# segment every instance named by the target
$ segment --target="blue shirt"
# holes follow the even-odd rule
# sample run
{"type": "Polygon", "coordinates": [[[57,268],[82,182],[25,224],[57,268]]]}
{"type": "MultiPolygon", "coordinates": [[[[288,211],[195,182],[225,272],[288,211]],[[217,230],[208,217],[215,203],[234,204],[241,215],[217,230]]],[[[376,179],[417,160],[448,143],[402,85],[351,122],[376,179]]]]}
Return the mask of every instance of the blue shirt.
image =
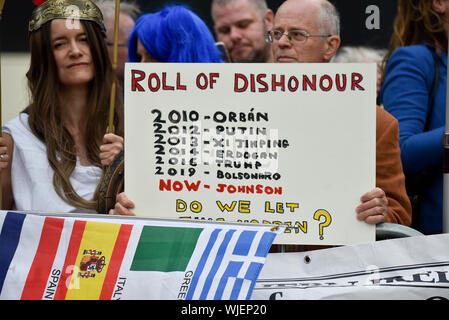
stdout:
{"type": "Polygon", "coordinates": [[[429,172],[431,179],[428,187],[425,191],[422,198],[420,219],[417,224],[417,229],[426,234],[442,232],[443,174],[442,170],[443,158],[443,149],[442,140],[445,126],[447,59],[447,54],[441,51],[441,58],[433,47],[423,44],[398,48],[391,56],[386,67],[385,78],[380,94],[380,98],[386,110],[390,112],[399,122],[401,156],[405,175],[412,175],[425,171],[429,172]],[[432,99],[432,89],[434,85],[435,69],[435,62],[439,71],[438,84],[432,99]],[[427,128],[426,122],[428,118],[427,128]]]}

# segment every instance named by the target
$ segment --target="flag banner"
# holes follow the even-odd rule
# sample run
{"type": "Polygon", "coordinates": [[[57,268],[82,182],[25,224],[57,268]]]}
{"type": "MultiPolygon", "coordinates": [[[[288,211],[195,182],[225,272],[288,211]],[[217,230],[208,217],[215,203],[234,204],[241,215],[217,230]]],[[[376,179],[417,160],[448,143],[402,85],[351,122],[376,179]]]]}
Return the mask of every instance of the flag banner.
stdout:
{"type": "Polygon", "coordinates": [[[0,299],[49,300],[173,299],[186,300],[249,300],[272,243],[278,233],[283,232],[283,227],[252,225],[123,218],[109,218],[81,216],[50,216],[0,211],[0,299]]]}
{"type": "Polygon", "coordinates": [[[251,299],[260,300],[304,300],[308,299],[339,300],[348,299],[363,300],[367,299],[374,300],[445,300],[449,299],[449,252],[447,248],[449,241],[449,234],[427,236],[419,236],[397,239],[380,241],[373,243],[297,253],[275,253],[269,254],[262,272],[256,283],[251,299]]]}

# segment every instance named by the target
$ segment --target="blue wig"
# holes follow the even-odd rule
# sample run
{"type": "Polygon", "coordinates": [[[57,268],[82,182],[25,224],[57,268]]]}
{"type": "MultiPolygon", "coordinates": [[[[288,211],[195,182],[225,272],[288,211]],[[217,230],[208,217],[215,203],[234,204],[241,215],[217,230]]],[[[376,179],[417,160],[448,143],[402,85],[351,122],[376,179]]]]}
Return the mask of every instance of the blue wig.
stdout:
{"type": "Polygon", "coordinates": [[[182,6],[170,6],[158,12],[143,15],[137,20],[129,40],[128,62],[141,62],[137,53],[137,39],[141,42],[144,47],[153,58],[161,62],[222,62],[221,55],[215,44],[214,38],[206,25],[196,14],[182,6]]]}

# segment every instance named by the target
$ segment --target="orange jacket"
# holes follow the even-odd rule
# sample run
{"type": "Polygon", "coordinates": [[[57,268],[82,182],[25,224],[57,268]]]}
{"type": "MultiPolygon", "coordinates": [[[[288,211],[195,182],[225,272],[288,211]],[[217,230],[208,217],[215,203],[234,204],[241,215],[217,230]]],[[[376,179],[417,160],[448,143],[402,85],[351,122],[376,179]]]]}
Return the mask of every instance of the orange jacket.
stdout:
{"type": "Polygon", "coordinates": [[[410,226],[412,214],[411,211],[411,205],[405,189],[405,179],[401,159],[399,143],[399,129],[398,122],[394,117],[381,107],[377,107],[376,114],[376,186],[384,190],[389,203],[388,210],[387,222],[400,224],[410,226]]]}

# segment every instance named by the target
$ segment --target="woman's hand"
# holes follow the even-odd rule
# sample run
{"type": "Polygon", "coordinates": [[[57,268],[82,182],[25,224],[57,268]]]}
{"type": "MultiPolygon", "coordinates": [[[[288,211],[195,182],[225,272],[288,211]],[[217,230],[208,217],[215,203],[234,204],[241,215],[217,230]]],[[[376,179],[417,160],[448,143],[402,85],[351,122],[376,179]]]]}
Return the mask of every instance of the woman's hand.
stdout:
{"type": "Polygon", "coordinates": [[[101,164],[104,166],[110,165],[116,157],[124,148],[124,139],[117,135],[110,133],[106,133],[103,138],[103,145],[100,146],[100,154],[101,164]]]}
{"type": "Polygon", "coordinates": [[[0,169],[4,169],[8,166],[9,162],[9,157],[8,142],[6,138],[4,137],[0,137],[0,169]]]}
{"type": "Polygon", "coordinates": [[[11,174],[11,164],[13,160],[14,142],[12,137],[8,133],[4,132],[0,138],[0,168],[1,174],[2,196],[2,210],[11,210],[14,206],[14,197],[12,189],[11,174]]]}
{"type": "Polygon", "coordinates": [[[129,209],[133,209],[135,205],[132,201],[130,201],[124,191],[116,196],[116,203],[114,208],[109,211],[109,214],[114,215],[120,215],[135,216],[135,214],[129,209]]]}

